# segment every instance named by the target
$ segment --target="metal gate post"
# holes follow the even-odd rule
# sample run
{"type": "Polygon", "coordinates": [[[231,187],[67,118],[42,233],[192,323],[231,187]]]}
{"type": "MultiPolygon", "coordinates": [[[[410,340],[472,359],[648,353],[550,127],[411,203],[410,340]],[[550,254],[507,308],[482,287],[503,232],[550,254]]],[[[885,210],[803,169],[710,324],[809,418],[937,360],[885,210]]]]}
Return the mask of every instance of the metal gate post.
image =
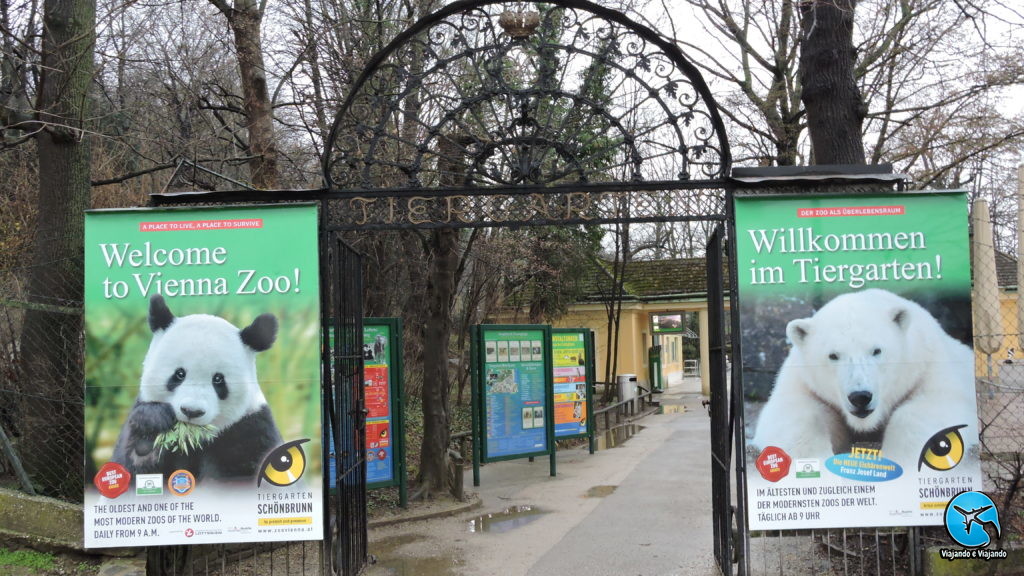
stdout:
{"type": "Polygon", "coordinates": [[[723,574],[732,574],[733,550],[731,500],[729,477],[731,458],[730,446],[731,434],[726,377],[724,302],[723,282],[722,278],[723,226],[718,224],[709,239],[706,251],[708,309],[711,421],[713,526],[714,549],[716,560],[723,574]]]}
{"type": "Polygon", "coordinates": [[[736,505],[734,511],[736,534],[735,544],[738,576],[746,576],[751,573],[750,560],[750,540],[747,519],[746,457],[745,452],[742,365],[742,352],[740,335],[740,305],[737,287],[738,270],[736,256],[736,230],[732,188],[727,188],[726,203],[728,241],[725,246],[728,252],[730,317],[732,363],[729,376],[731,385],[729,426],[732,431],[735,451],[736,505]]]}
{"type": "Polygon", "coordinates": [[[334,444],[336,474],[329,505],[331,519],[326,548],[331,576],[355,576],[366,565],[368,557],[367,542],[366,477],[365,456],[365,420],[362,342],[362,275],[360,255],[343,241],[337,233],[329,233],[326,240],[329,265],[324,282],[326,331],[332,331],[330,374],[325,380],[324,393],[334,444]]]}

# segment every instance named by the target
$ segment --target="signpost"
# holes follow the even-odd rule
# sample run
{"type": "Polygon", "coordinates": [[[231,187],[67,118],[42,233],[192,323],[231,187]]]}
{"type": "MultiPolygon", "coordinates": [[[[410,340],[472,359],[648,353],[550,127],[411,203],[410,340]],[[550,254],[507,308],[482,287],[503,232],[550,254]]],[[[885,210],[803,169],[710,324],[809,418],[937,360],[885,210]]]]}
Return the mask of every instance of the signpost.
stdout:
{"type": "Polygon", "coordinates": [[[553,374],[554,416],[554,433],[556,440],[585,437],[593,438],[593,408],[594,360],[591,330],[578,328],[555,328],[551,330],[553,374]]]}
{"type": "Polygon", "coordinates": [[[363,347],[366,418],[366,439],[367,487],[371,489],[398,485],[400,489],[400,505],[405,508],[407,500],[404,466],[404,428],[402,398],[402,321],[398,318],[366,318],[363,323],[364,339],[363,347]]]}
{"type": "Polygon", "coordinates": [[[86,349],[84,534],[86,548],[271,541],[316,540],[323,538],[318,219],[314,205],[99,211],[87,212],[85,247],[85,345],[86,349]]]}
{"type": "Polygon", "coordinates": [[[971,335],[971,288],[966,199],[962,192],[855,196],[742,196],[735,199],[739,299],[747,450],[747,494],[749,526],[752,530],[940,525],[947,502],[960,491],[981,489],[981,478],[971,335]]]}
{"type": "MultiPolygon", "coordinates": [[[[403,406],[403,390],[404,374],[402,357],[403,349],[403,324],[401,318],[363,318],[364,403],[366,411],[365,442],[366,479],[368,489],[399,486],[399,504],[404,508],[407,504],[407,487],[405,469],[405,440],[403,406]]],[[[329,457],[328,478],[330,486],[335,486],[336,476],[333,436],[328,434],[329,457]]]]}
{"type": "Polygon", "coordinates": [[[473,381],[474,461],[474,485],[479,486],[479,463],[545,455],[549,455],[551,477],[556,474],[554,442],[554,407],[551,371],[551,327],[542,325],[479,325],[473,327],[471,352],[473,381]]]}

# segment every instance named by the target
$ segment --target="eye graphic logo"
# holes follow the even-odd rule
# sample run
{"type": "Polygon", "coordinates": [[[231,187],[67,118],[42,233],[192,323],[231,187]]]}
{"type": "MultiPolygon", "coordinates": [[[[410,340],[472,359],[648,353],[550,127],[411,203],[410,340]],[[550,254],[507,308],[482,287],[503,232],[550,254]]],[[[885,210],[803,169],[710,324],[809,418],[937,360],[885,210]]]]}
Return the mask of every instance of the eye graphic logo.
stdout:
{"type": "Polygon", "coordinates": [[[965,444],[959,430],[967,425],[960,425],[944,429],[932,436],[923,448],[919,460],[918,467],[919,471],[923,465],[937,471],[946,471],[952,469],[962,461],[965,451],[965,444]]]}
{"type": "Polygon", "coordinates": [[[265,480],[269,483],[279,487],[288,486],[298,481],[302,476],[306,467],[306,458],[301,444],[311,440],[307,438],[288,442],[277,447],[267,455],[260,467],[258,486],[265,480]]]}
{"type": "Polygon", "coordinates": [[[991,498],[983,492],[967,491],[959,494],[948,503],[944,515],[944,525],[951,539],[961,546],[970,549],[984,548],[990,544],[993,535],[998,539],[1001,535],[1001,528],[997,509],[991,498]],[[990,529],[994,534],[990,533],[986,528],[990,529]]]}

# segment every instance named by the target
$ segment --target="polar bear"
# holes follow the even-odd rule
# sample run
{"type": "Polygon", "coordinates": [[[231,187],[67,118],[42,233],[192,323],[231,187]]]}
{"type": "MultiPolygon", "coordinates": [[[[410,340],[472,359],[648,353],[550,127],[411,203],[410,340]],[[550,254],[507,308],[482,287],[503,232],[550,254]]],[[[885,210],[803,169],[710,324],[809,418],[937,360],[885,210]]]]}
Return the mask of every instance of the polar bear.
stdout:
{"type": "Polygon", "coordinates": [[[882,455],[909,469],[919,468],[925,446],[948,448],[942,436],[951,429],[959,433],[967,451],[978,443],[974,379],[974,356],[972,350],[947,334],[931,314],[916,303],[884,290],[870,289],[837,296],[809,318],[796,319],[788,323],[786,333],[792,347],[779,372],[771,396],[762,409],[751,445],[755,451],[768,446],[778,446],[795,458],[825,458],[848,451],[852,442],[866,439],[881,442],[882,455]]]}

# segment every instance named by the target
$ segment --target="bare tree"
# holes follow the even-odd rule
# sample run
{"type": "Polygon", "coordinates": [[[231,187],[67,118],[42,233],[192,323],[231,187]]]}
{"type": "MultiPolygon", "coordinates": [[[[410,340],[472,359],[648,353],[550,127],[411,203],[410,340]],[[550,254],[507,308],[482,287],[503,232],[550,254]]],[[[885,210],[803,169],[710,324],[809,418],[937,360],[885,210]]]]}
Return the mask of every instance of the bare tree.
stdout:
{"type": "Polygon", "coordinates": [[[854,74],[856,52],[853,43],[854,16],[857,0],[802,0],[800,4],[802,37],[800,42],[799,79],[802,86],[801,99],[805,107],[814,163],[821,164],[863,164],[865,159],[862,129],[866,108],[854,74]]]}
{"type": "Polygon", "coordinates": [[[31,476],[60,496],[71,497],[80,492],[80,483],[68,478],[67,470],[76,470],[81,464],[82,431],[77,418],[83,373],[82,313],[77,304],[83,300],[83,278],[81,266],[84,247],[83,211],[89,206],[90,190],[89,89],[93,76],[93,46],[95,30],[95,0],[45,0],[43,4],[43,32],[40,53],[40,78],[35,117],[29,124],[36,143],[40,171],[37,211],[28,286],[29,302],[22,329],[21,354],[24,363],[21,387],[27,394],[23,413],[26,441],[33,449],[25,454],[25,466],[31,476]]]}
{"type": "Polygon", "coordinates": [[[248,131],[248,147],[251,157],[249,162],[252,182],[257,188],[272,189],[278,187],[277,148],[274,136],[273,111],[268,90],[268,78],[262,46],[262,23],[267,0],[235,0],[230,4],[225,0],[209,0],[224,15],[233,34],[243,97],[242,104],[248,131]]]}
{"type": "MultiPolygon", "coordinates": [[[[920,178],[920,186],[930,186],[931,174],[951,168],[957,158],[924,169],[918,153],[939,147],[960,120],[976,115],[968,109],[997,100],[1003,87],[1021,83],[1020,48],[1012,42],[997,42],[997,38],[1022,27],[1022,14],[1005,9],[1002,16],[994,14],[1000,3],[994,0],[960,3],[937,0],[858,0],[782,0],[778,2],[753,3],[736,0],[687,0],[687,4],[707,34],[698,38],[673,23],[683,21],[667,2],[658,24],[665,23],[709,79],[719,96],[729,123],[737,164],[786,164],[807,159],[806,128],[816,100],[827,107],[841,94],[844,108],[820,117],[826,122],[843,117],[852,125],[863,115],[861,132],[868,162],[890,162],[920,178]],[[838,71],[833,65],[853,63],[852,74],[864,105],[859,104],[850,83],[851,70],[838,71]],[[827,48],[841,33],[846,36],[837,52],[827,48]],[[809,67],[800,78],[797,65],[801,56],[809,67]],[[841,93],[826,87],[842,80],[841,93]]],[[[1019,123],[1011,116],[1001,115],[1007,120],[998,130],[991,122],[973,150],[982,155],[995,142],[1020,142],[1019,123]]]]}

